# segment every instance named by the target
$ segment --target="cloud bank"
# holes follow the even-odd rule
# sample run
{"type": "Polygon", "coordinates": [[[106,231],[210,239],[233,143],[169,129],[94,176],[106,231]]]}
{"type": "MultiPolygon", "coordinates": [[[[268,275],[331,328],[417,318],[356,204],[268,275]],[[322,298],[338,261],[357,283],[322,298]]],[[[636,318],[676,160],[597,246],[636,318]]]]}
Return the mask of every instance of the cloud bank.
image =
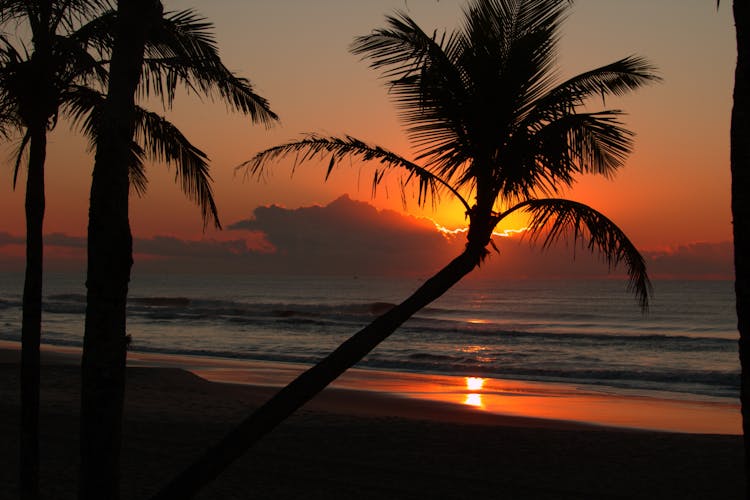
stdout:
{"type": "Polygon", "coordinates": [[[228,230],[246,230],[262,232],[275,251],[262,259],[275,272],[287,272],[292,274],[393,275],[418,275],[433,268],[451,247],[450,242],[438,232],[433,224],[425,220],[403,215],[389,210],[380,211],[366,203],[352,200],[347,196],[343,196],[324,206],[317,206],[288,209],[277,206],[260,207],[254,210],[253,217],[230,225],[228,230]]]}
{"type": "MultiPolygon", "coordinates": [[[[343,196],[326,205],[289,209],[273,205],[256,208],[251,217],[231,224],[220,239],[186,240],[171,236],[134,239],[135,262],[134,272],[248,273],[263,274],[363,276],[372,275],[426,277],[432,275],[463,250],[464,235],[449,237],[437,231],[433,222],[387,210],[379,210],[369,204],[343,196]]],[[[605,276],[609,271],[601,259],[582,248],[573,249],[563,244],[545,251],[530,246],[527,238],[518,235],[508,238],[495,238],[500,254],[493,252],[487,260],[472,276],[501,279],[546,278],[573,279],[605,276]]],[[[732,279],[732,243],[717,243],[693,243],[665,250],[643,252],[652,278],[695,278],[732,279]]],[[[85,269],[85,238],[59,234],[46,235],[48,269],[85,269]]],[[[0,269],[22,271],[24,238],[0,232],[0,269]]],[[[624,275],[625,269],[616,269],[614,275],[624,275]]]]}

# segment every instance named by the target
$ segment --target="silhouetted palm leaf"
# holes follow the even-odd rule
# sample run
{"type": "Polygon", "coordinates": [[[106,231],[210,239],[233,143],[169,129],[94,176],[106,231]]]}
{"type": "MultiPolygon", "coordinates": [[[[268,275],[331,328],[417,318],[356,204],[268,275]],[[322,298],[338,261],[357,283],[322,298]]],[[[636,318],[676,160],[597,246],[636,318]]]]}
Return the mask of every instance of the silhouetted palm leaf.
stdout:
{"type": "Polygon", "coordinates": [[[29,143],[30,143],[31,137],[27,129],[23,134],[14,155],[15,159],[14,163],[12,183],[12,188],[15,189],[17,185],[18,175],[22,164],[24,159],[24,154],[29,143]]]}
{"type": "Polygon", "coordinates": [[[551,89],[546,96],[540,99],[536,107],[537,112],[541,111],[555,116],[566,112],[566,107],[580,105],[592,97],[600,97],[604,100],[608,95],[621,96],[639,88],[648,82],[661,80],[655,73],[655,67],[644,58],[635,56],[630,56],[607,65],[577,75],[551,89]]]}
{"type": "MultiPolygon", "coordinates": [[[[200,207],[205,227],[211,220],[217,229],[221,227],[211,187],[211,180],[207,156],[190,142],[175,126],[164,117],[136,105],[136,125],[132,154],[130,177],[133,188],[140,194],[145,192],[147,181],[143,163],[146,158],[175,166],[176,178],[186,196],[200,207]]],[[[70,89],[66,96],[66,109],[73,122],[89,137],[92,147],[96,142],[96,135],[99,129],[98,122],[105,97],[102,93],[86,87],[78,86],[70,89]]]]}
{"type": "Polygon", "coordinates": [[[191,10],[185,10],[169,13],[164,16],[162,24],[147,41],[146,58],[144,67],[143,90],[147,95],[152,92],[166,99],[168,104],[172,102],[176,88],[180,85],[213,99],[217,98],[239,112],[250,115],[253,121],[262,123],[268,126],[278,119],[277,115],[271,111],[267,100],[256,93],[248,80],[237,76],[225,67],[219,56],[211,24],[191,10]]]}
{"type": "Polygon", "coordinates": [[[635,293],[642,308],[647,309],[651,286],[647,273],[645,260],[622,230],[603,214],[584,204],[570,200],[550,198],[527,200],[504,212],[503,218],[518,211],[526,212],[531,215],[526,234],[534,241],[541,240],[543,249],[554,243],[571,236],[574,250],[579,241],[583,241],[591,252],[600,252],[610,269],[614,269],[619,264],[624,263],[629,277],[629,290],[635,293]]]}
{"type": "MultiPolygon", "coordinates": [[[[182,10],[166,13],[158,27],[152,31],[147,43],[140,92],[145,97],[152,95],[162,98],[167,106],[172,106],[177,88],[181,86],[191,92],[224,102],[236,111],[249,115],[254,122],[259,122],[268,126],[279,119],[270,108],[267,100],[256,93],[248,80],[237,76],[222,63],[219,55],[212,24],[192,10],[182,10]]],[[[105,55],[111,46],[117,13],[113,10],[103,14],[80,30],[80,38],[105,55]]]]}
{"type": "Polygon", "coordinates": [[[294,155],[293,171],[299,163],[317,160],[325,161],[328,157],[327,179],[336,165],[346,158],[354,158],[367,162],[371,161],[379,163],[381,167],[375,169],[373,177],[373,195],[388,170],[398,168],[406,170],[408,174],[402,183],[406,184],[415,179],[418,183],[418,204],[424,204],[428,198],[435,202],[441,188],[447,189],[469,210],[470,206],[457,190],[443,180],[416,164],[382,147],[369,145],[362,141],[349,136],[343,138],[323,137],[312,134],[299,141],[290,142],[268,149],[257,154],[251,159],[241,164],[238,168],[245,168],[248,174],[259,176],[263,174],[268,163],[294,155]]]}
{"type": "Polygon", "coordinates": [[[138,144],[142,144],[148,156],[175,166],[175,175],[181,186],[184,193],[201,208],[205,227],[211,220],[216,228],[221,228],[216,206],[214,201],[209,170],[208,159],[203,152],[191,144],[183,134],[171,123],[163,117],[139,107],[136,107],[136,124],[135,139],[138,144]]]}
{"type": "MultiPolygon", "coordinates": [[[[15,188],[23,156],[30,143],[30,136],[26,130],[31,116],[41,113],[48,117],[47,128],[52,129],[56,125],[59,108],[65,105],[65,98],[71,88],[86,85],[104,85],[107,80],[107,69],[86,50],[86,46],[76,43],[73,32],[63,35],[52,33],[50,40],[50,64],[54,69],[54,80],[49,82],[48,100],[43,100],[37,93],[37,88],[33,82],[39,77],[32,71],[31,56],[25,47],[20,52],[6,36],[0,37],[0,112],[4,117],[5,131],[10,126],[21,133],[22,138],[16,151],[13,175],[13,187],[15,188]]],[[[74,21],[63,15],[66,3],[51,2],[52,14],[61,18],[48,20],[53,26],[64,24],[66,28],[74,21]]],[[[105,2],[82,2],[70,2],[70,7],[77,10],[70,14],[77,20],[83,20],[87,5],[99,5],[105,2]]],[[[23,8],[6,11],[14,13],[13,17],[21,17],[36,4],[22,2],[23,8]]]]}

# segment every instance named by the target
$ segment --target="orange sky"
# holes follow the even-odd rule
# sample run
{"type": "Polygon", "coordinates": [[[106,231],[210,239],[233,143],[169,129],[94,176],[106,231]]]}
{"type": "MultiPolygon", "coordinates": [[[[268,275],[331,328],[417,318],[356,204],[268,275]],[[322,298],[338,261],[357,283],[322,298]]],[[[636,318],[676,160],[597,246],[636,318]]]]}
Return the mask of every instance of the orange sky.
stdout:
{"type": "MultiPolygon", "coordinates": [[[[264,184],[243,180],[232,168],[263,148],[298,137],[300,133],[350,134],[409,155],[408,145],[378,75],[346,50],[353,37],[383,25],[384,15],[404,8],[426,29],[455,26],[463,0],[381,0],[377,2],[353,2],[349,0],[280,0],[269,2],[163,0],[167,10],[194,7],[213,22],[226,66],[249,78],[282,119],[282,124],[269,131],[228,113],[222,104],[202,103],[193,96],[182,96],[168,115],[211,158],[216,198],[225,227],[251,217],[256,207],[274,204],[289,208],[327,204],[344,194],[380,207],[403,211],[395,184],[371,199],[368,169],[339,170],[328,183],[323,183],[323,170],[311,167],[290,178],[288,166],[281,164],[264,184]]],[[[729,1],[717,12],[713,0],[674,0],[613,2],[578,0],[566,25],[561,46],[561,76],[571,75],[634,53],[646,56],[659,67],[664,82],[608,104],[628,111],[627,123],[637,134],[634,154],[615,180],[584,178],[568,196],[593,205],[620,225],[643,251],[671,251],[699,242],[717,244],[730,240],[728,137],[735,47],[729,1]]],[[[92,157],[85,152],[86,143],[60,124],[50,138],[47,168],[47,212],[45,232],[77,237],[85,235],[92,157]]],[[[135,238],[168,236],[181,240],[236,240],[244,235],[235,231],[203,233],[198,210],[185,200],[162,164],[149,167],[150,187],[146,197],[132,200],[131,221],[135,238]]],[[[23,187],[11,192],[12,161],[5,161],[0,183],[1,233],[23,237],[23,187]]],[[[456,204],[443,204],[437,212],[419,210],[413,202],[407,207],[410,214],[430,216],[444,226],[455,227],[462,223],[462,209],[456,204]]],[[[0,243],[0,260],[18,251],[0,243]]]]}

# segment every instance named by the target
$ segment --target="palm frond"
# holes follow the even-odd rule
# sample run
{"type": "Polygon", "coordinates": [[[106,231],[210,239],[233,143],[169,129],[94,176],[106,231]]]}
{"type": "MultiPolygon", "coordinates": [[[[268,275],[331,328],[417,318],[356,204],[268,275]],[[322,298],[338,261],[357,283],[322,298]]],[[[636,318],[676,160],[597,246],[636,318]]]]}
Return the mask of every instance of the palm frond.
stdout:
{"type": "Polygon", "coordinates": [[[59,33],[61,30],[69,33],[73,32],[76,28],[94,18],[102,12],[114,7],[113,2],[108,0],[56,0],[51,3],[52,8],[52,12],[50,17],[49,28],[50,33],[59,33]]]}
{"type": "Polygon", "coordinates": [[[19,114],[19,108],[18,97],[14,91],[14,76],[16,63],[13,59],[14,50],[4,50],[4,47],[0,47],[0,134],[3,138],[8,139],[13,135],[24,129],[22,120],[19,114]]]}
{"type": "Polygon", "coordinates": [[[327,179],[335,167],[345,158],[354,158],[366,162],[375,162],[381,165],[375,169],[373,177],[373,193],[389,169],[397,168],[405,170],[407,174],[402,183],[403,187],[415,180],[418,184],[418,202],[421,206],[429,199],[435,202],[441,189],[446,189],[461,202],[468,211],[470,207],[468,203],[454,187],[424,168],[382,147],[370,145],[358,139],[348,136],[343,138],[318,136],[311,134],[301,140],[283,144],[258,153],[253,157],[236,168],[244,168],[249,175],[262,176],[268,163],[294,155],[293,171],[299,164],[316,160],[329,162],[326,174],[327,179]]]}
{"type": "MultiPolygon", "coordinates": [[[[72,126],[78,128],[89,140],[89,148],[92,152],[96,146],[99,123],[106,95],[89,87],[83,86],[72,86],[66,92],[63,101],[63,109],[65,114],[70,120],[72,126]]],[[[130,186],[138,196],[144,195],[147,189],[148,181],[144,164],[147,155],[142,146],[134,140],[130,144],[129,175],[130,186]]]]}
{"type": "MultiPolygon", "coordinates": [[[[135,191],[140,194],[146,191],[147,181],[143,164],[146,158],[175,166],[175,178],[188,198],[200,207],[205,228],[211,221],[217,228],[221,227],[217,208],[213,196],[207,156],[184,136],[176,126],[163,117],[136,105],[136,125],[133,144],[131,144],[130,181],[135,191]]],[[[66,113],[71,119],[72,123],[89,137],[91,145],[95,144],[101,112],[106,95],[87,87],[77,86],[69,91],[65,100],[66,113]]]]}
{"type": "Polygon", "coordinates": [[[71,121],[71,125],[79,129],[83,134],[89,138],[89,145],[93,148],[96,142],[96,136],[100,119],[102,107],[106,96],[102,93],[90,87],[82,85],[72,85],[65,90],[62,99],[63,112],[71,121]]]}
{"type": "Polygon", "coordinates": [[[227,68],[221,61],[212,31],[213,26],[191,10],[182,10],[165,15],[159,28],[154,30],[147,42],[147,55],[144,64],[144,74],[142,79],[141,92],[146,95],[153,93],[165,99],[167,105],[171,105],[176,87],[182,85],[189,90],[197,92],[212,99],[221,98],[230,108],[247,115],[254,121],[269,126],[278,119],[277,115],[271,110],[268,101],[255,92],[249,80],[237,76],[227,68]]]}
{"type": "Polygon", "coordinates": [[[22,129],[16,116],[13,109],[6,112],[2,97],[0,97],[0,138],[8,140],[19,130],[22,129]]]}
{"type": "Polygon", "coordinates": [[[23,161],[24,155],[26,151],[31,139],[31,135],[28,129],[23,136],[14,156],[15,156],[14,166],[13,170],[12,189],[15,190],[17,184],[17,180],[20,168],[23,161]]]}
{"type": "Polygon", "coordinates": [[[356,39],[351,51],[371,58],[371,67],[384,70],[383,76],[388,78],[394,100],[407,127],[407,132],[418,150],[417,161],[422,161],[435,173],[458,187],[469,185],[473,188],[478,178],[498,177],[486,170],[496,168],[499,158],[505,157],[502,142],[516,133],[518,118],[549,85],[558,31],[564,8],[559,0],[537,0],[522,2],[483,1],[473,3],[465,13],[465,23],[462,30],[449,34],[429,36],[405,14],[387,18],[388,27],[356,39]]]}
{"type": "Polygon", "coordinates": [[[83,23],[70,33],[69,37],[81,46],[89,48],[93,50],[101,57],[108,55],[113,45],[117,14],[116,10],[112,9],[102,10],[99,15],[83,23]]]}
{"type": "Polygon", "coordinates": [[[629,277],[628,290],[634,293],[642,309],[647,310],[652,289],[647,273],[645,260],[621,229],[609,219],[599,212],[584,204],[564,199],[551,198],[526,200],[503,213],[501,219],[517,211],[523,211],[531,215],[527,234],[535,241],[542,240],[542,247],[546,248],[571,234],[574,248],[579,241],[585,241],[587,247],[592,253],[598,251],[603,257],[611,270],[623,262],[629,277]]]}
{"type": "Polygon", "coordinates": [[[551,120],[566,113],[571,109],[585,104],[588,100],[594,97],[599,97],[603,100],[608,96],[621,96],[638,89],[648,84],[661,81],[656,68],[646,58],[635,56],[630,56],[604,66],[579,74],[553,87],[542,97],[534,103],[534,107],[526,119],[526,126],[533,126],[534,123],[551,120]]]}
{"type": "Polygon", "coordinates": [[[399,110],[402,121],[407,124],[407,133],[418,149],[419,159],[444,170],[442,176],[448,181],[468,157],[460,146],[466,145],[467,133],[465,126],[467,79],[456,62],[464,42],[460,33],[427,35],[407,14],[400,13],[386,18],[389,27],[355,39],[350,49],[355,55],[362,55],[371,61],[369,66],[382,71],[382,77],[388,80],[392,97],[399,110]]]}
{"type": "Polygon", "coordinates": [[[208,158],[201,150],[196,147],[170,122],[166,118],[137,106],[136,111],[136,118],[135,141],[142,145],[145,152],[152,159],[164,162],[175,167],[175,180],[179,182],[182,189],[186,196],[200,207],[205,228],[211,221],[217,229],[221,227],[211,185],[212,180],[209,171],[208,158]]]}
{"type": "Polygon", "coordinates": [[[396,81],[421,71],[421,67],[426,58],[433,57],[443,52],[440,41],[445,42],[445,35],[438,36],[436,31],[431,37],[426,34],[416,22],[403,12],[398,12],[393,16],[386,16],[386,22],[390,28],[374,30],[371,34],[356,37],[349,50],[356,55],[363,55],[371,60],[370,66],[374,69],[384,69],[383,77],[389,80],[396,81]]]}
{"type": "Polygon", "coordinates": [[[105,89],[108,81],[108,72],[104,62],[91,54],[85,45],[68,36],[55,36],[54,41],[54,59],[57,64],[56,77],[62,87],[76,83],[85,83],[105,89]]]}
{"type": "Polygon", "coordinates": [[[130,157],[128,165],[128,179],[131,190],[139,197],[146,194],[148,183],[148,178],[145,169],[145,162],[146,154],[142,147],[135,141],[131,141],[130,148],[130,157]]]}
{"type": "Polygon", "coordinates": [[[625,162],[632,148],[632,132],[626,129],[618,118],[623,114],[617,110],[589,113],[569,113],[549,123],[544,124],[541,129],[532,134],[526,147],[532,150],[537,160],[549,174],[550,186],[555,192],[558,184],[569,186],[573,179],[572,175],[578,173],[591,173],[611,177],[625,162]]]}
{"type": "Polygon", "coordinates": [[[4,24],[12,20],[17,20],[25,16],[28,10],[28,0],[0,0],[0,23],[4,24]]]}

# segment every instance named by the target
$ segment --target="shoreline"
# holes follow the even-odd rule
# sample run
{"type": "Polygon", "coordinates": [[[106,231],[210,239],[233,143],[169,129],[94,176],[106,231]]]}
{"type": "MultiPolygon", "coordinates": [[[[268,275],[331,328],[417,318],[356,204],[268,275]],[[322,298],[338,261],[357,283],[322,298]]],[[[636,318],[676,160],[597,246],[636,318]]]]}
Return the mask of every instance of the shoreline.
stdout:
{"type": "MultiPolygon", "coordinates": [[[[339,387],[325,390],[257,444],[200,494],[197,500],[247,498],[283,500],[296,498],[317,499],[356,498],[360,500],[438,498],[442,499],[487,498],[539,499],[674,498],[744,498],[743,446],[741,436],[651,432],[581,424],[569,421],[495,415],[463,405],[339,387]]],[[[181,360],[135,355],[128,371],[123,429],[122,472],[122,500],[148,499],[164,483],[277,390],[272,386],[211,382],[177,366],[181,360]],[[160,367],[145,366],[157,359],[163,363],[160,367]]],[[[41,481],[43,498],[75,499],[78,456],[79,371],[75,352],[43,349],[41,429],[41,481]]],[[[18,351],[0,344],[0,437],[7,445],[0,450],[0,479],[7,487],[0,490],[0,500],[17,498],[18,394],[18,351]]],[[[226,368],[221,359],[211,361],[226,368]]]]}
{"type": "MultiPolygon", "coordinates": [[[[484,383],[480,388],[468,389],[466,377],[352,368],[338,379],[326,391],[307,404],[320,409],[328,405],[345,412],[401,417],[405,414],[424,419],[468,423],[514,421],[516,425],[528,418],[534,427],[545,421],[556,422],[556,426],[599,426],[638,430],[707,434],[742,435],[739,403],[724,402],[716,398],[676,398],[660,393],[644,395],[634,390],[632,395],[611,392],[594,387],[566,383],[538,382],[476,377],[484,383]],[[359,405],[352,403],[369,397],[389,400],[389,404],[365,405],[366,411],[358,412],[359,405]],[[430,404],[440,404],[440,411],[416,410],[430,404]],[[334,400],[326,393],[346,391],[347,396],[334,400]]],[[[128,367],[154,367],[183,369],[211,382],[251,386],[268,393],[268,398],[306,369],[306,365],[291,363],[155,353],[131,351],[128,355],[128,367]]],[[[76,365],[80,358],[80,348],[43,344],[42,351],[45,361],[76,365]]],[[[9,341],[0,341],[0,360],[13,356],[12,352],[20,350],[20,344],[9,341]]]]}

